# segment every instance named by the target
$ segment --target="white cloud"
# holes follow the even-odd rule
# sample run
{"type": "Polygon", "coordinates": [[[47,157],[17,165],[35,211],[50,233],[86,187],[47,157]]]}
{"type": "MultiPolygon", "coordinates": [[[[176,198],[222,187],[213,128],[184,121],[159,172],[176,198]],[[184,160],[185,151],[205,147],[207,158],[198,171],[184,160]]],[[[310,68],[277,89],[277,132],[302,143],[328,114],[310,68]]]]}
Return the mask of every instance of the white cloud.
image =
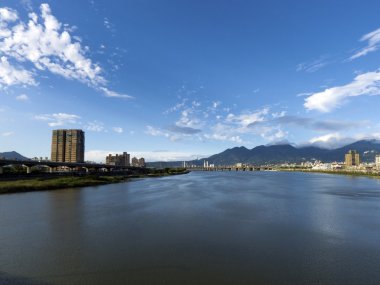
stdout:
{"type": "Polygon", "coordinates": [[[244,113],[239,115],[235,115],[231,113],[227,115],[226,121],[229,122],[235,122],[239,125],[243,127],[246,127],[257,122],[261,122],[265,120],[265,115],[267,115],[270,109],[266,107],[262,109],[254,112],[252,112],[244,113]]]}
{"type": "Polygon", "coordinates": [[[48,126],[53,127],[61,126],[71,124],[77,124],[79,119],[80,119],[80,116],[74,114],[60,113],[55,113],[53,114],[48,114],[36,115],[34,118],[35,120],[44,121],[48,122],[48,126]]]}
{"type": "Polygon", "coordinates": [[[1,135],[4,137],[8,137],[14,135],[14,132],[10,131],[11,132],[3,132],[1,135]]]}
{"type": "Polygon", "coordinates": [[[122,94],[108,89],[109,88],[103,87],[98,88],[104,93],[106,97],[117,98],[132,99],[135,97],[126,94],[122,94]]]}
{"type": "Polygon", "coordinates": [[[377,51],[379,49],[380,45],[380,28],[378,29],[373,31],[363,36],[359,41],[363,42],[367,41],[367,46],[361,49],[351,56],[350,59],[351,60],[364,56],[371,52],[377,51]]]}
{"type": "Polygon", "coordinates": [[[161,130],[152,126],[148,126],[150,125],[146,126],[146,130],[145,133],[152,136],[163,136],[167,137],[171,136],[168,134],[170,133],[164,132],[161,130]]]}
{"type": "MultiPolygon", "coordinates": [[[[2,8],[0,8],[0,28],[5,27],[7,26],[7,22],[13,22],[17,20],[18,18],[17,11],[14,10],[6,7],[2,8]]],[[[4,36],[4,35],[0,33],[0,36],[4,36]]]]}
{"type": "Polygon", "coordinates": [[[317,71],[328,64],[325,57],[323,56],[320,57],[320,58],[311,62],[304,62],[297,65],[296,70],[297,71],[306,71],[304,72],[312,73],[317,71]]]}
{"type": "Polygon", "coordinates": [[[313,94],[313,92],[304,92],[296,94],[297,97],[309,96],[313,94]]]}
{"type": "Polygon", "coordinates": [[[102,122],[94,121],[92,122],[88,122],[84,127],[86,130],[96,132],[101,132],[105,130],[104,124],[102,122]]]}
{"type": "Polygon", "coordinates": [[[7,57],[3,56],[1,56],[0,61],[0,88],[3,88],[8,86],[17,85],[36,85],[36,83],[31,72],[28,71],[23,69],[17,68],[11,65],[10,64],[7,57]]]}
{"type": "Polygon", "coordinates": [[[329,88],[321,92],[315,93],[305,99],[304,105],[306,109],[311,110],[317,110],[323,112],[329,112],[338,107],[343,103],[344,103],[347,98],[352,97],[367,95],[380,95],[380,71],[374,71],[361,74],[355,77],[351,83],[341,86],[329,88]]]}
{"type": "Polygon", "coordinates": [[[2,56],[0,70],[0,85],[7,86],[18,84],[37,85],[32,73],[23,69],[16,68],[10,65],[7,58],[11,58],[21,64],[25,65],[30,62],[36,69],[36,71],[47,71],[64,77],[70,79],[77,80],[103,92],[108,97],[131,98],[131,96],[114,92],[105,87],[107,81],[102,75],[102,68],[85,55],[89,47],[83,47],[78,39],[74,36],[70,35],[70,28],[66,27],[59,22],[55,16],[53,16],[49,5],[45,3],[40,5],[40,16],[33,12],[29,14],[29,19],[27,23],[24,22],[17,17],[17,12],[8,8],[1,8],[0,13],[1,18],[0,25],[0,55],[4,53],[7,57],[2,56]]]}
{"type": "Polygon", "coordinates": [[[123,128],[119,127],[113,127],[112,130],[117,133],[123,133],[123,128]]]}
{"type": "Polygon", "coordinates": [[[29,100],[29,98],[26,94],[22,94],[18,96],[17,95],[16,100],[20,101],[24,101],[24,102],[29,100]]]}

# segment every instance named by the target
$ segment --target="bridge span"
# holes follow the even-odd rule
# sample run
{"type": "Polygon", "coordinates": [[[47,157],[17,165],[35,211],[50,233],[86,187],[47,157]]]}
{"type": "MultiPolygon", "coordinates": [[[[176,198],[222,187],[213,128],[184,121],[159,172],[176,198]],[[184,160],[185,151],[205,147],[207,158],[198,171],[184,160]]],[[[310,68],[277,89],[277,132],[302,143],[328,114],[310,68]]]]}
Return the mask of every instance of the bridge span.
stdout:
{"type": "Polygon", "coordinates": [[[138,167],[127,166],[127,167],[111,165],[107,164],[89,163],[81,163],[59,162],[46,161],[28,160],[20,160],[0,159],[0,175],[4,173],[4,166],[19,165],[26,167],[26,171],[29,175],[31,172],[31,168],[35,166],[43,166],[49,168],[49,172],[53,172],[55,169],[65,167],[72,170],[77,169],[82,169],[88,172],[92,169],[96,171],[103,169],[107,171],[118,170],[122,170],[137,169],[138,167]]]}

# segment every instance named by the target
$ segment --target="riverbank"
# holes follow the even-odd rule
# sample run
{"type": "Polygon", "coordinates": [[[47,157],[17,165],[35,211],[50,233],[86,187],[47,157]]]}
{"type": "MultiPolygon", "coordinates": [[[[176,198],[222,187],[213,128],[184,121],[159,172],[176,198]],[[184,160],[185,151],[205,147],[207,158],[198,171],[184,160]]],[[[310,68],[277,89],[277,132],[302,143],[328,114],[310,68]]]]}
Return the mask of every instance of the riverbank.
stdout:
{"type": "Polygon", "coordinates": [[[380,179],[380,175],[379,173],[361,172],[354,171],[338,170],[324,170],[304,169],[300,169],[302,168],[296,169],[285,169],[277,168],[274,170],[278,171],[291,172],[295,172],[314,173],[318,173],[336,175],[354,176],[357,177],[366,177],[371,178],[380,179]]]}
{"type": "Polygon", "coordinates": [[[0,194],[5,194],[35,191],[43,191],[63,189],[68,188],[72,188],[101,185],[126,182],[131,179],[136,178],[159,177],[174,175],[186,174],[189,172],[184,169],[166,169],[162,170],[150,170],[149,173],[143,174],[118,175],[110,176],[109,175],[93,174],[82,176],[72,176],[52,178],[45,178],[41,177],[37,178],[8,181],[0,181],[0,194]]]}

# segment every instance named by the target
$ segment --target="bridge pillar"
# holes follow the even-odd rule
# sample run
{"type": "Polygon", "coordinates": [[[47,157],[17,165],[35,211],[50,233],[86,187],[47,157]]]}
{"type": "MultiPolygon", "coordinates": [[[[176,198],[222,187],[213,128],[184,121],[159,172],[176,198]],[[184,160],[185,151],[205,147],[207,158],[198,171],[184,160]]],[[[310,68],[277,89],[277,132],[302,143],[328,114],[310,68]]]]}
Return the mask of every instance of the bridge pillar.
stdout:
{"type": "Polygon", "coordinates": [[[49,173],[53,173],[53,167],[49,167],[49,173]]]}
{"type": "Polygon", "coordinates": [[[27,174],[30,174],[31,172],[31,166],[26,166],[27,174]]]}
{"type": "Polygon", "coordinates": [[[3,174],[3,166],[0,166],[0,174],[3,174]]]}

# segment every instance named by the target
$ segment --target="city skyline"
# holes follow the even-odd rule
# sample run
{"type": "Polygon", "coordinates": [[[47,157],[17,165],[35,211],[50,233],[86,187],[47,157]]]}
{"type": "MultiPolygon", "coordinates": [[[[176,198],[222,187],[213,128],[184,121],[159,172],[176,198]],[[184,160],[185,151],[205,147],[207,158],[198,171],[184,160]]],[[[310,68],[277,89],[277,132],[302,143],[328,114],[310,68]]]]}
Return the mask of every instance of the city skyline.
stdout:
{"type": "Polygon", "coordinates": [[[379,66],[380,26],[377,13],[380,3],[373,1],[340,4],[336,1],[320,1],[316,4],[302,1],[272,1],[264,3],[256,1],[218,1],[217,5],[212,1],[80,1],[45,1],[27,0],[18,2],[5,0],[0,5],[0,152],[15,150],[26,156],[49,156],[52,129],[83,129],[86,133],[86,160],[103,161],[108,154],[122,153],[126,149],[136,157],[145,157],[147,161],[162,160],[190,160],[220,152],[224,149],[243,145],[249,148],[262,144],[289,142],[299,145],[311,144],[331,148],[365,138],[380,138],[380,124],[376,107],[380,102],[380,76],[379,66]]]}

